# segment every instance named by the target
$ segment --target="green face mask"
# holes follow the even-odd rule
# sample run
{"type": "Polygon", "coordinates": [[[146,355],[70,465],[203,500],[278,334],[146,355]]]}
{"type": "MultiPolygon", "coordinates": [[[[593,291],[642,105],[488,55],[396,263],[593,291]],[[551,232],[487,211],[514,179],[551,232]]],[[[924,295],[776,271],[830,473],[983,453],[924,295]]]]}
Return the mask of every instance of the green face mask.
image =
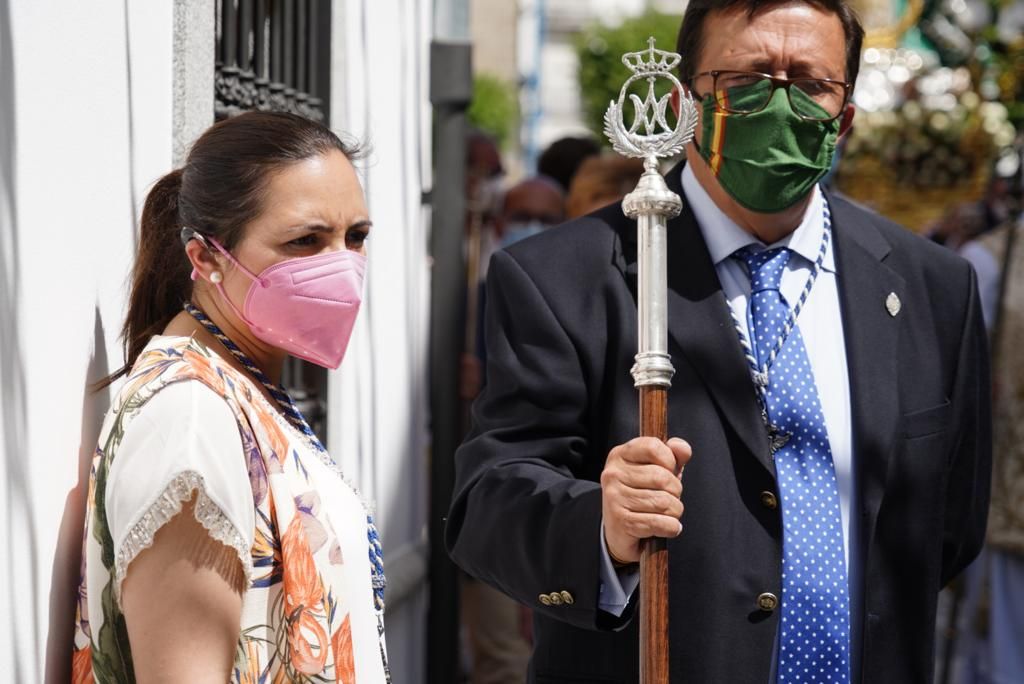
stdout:
{"type": "MultiPolygon", "coordinates": [[[[710,93],[703,98],[702,142],[700,152],[723,188],[743,207],[759,213],[775,213],[785,210],[804,198],[831,167],[840,126],[839,117],[831,122],[807,121],[794,114],[784,89],[778,88],[764,110],[751,114],[731,114],[717,110],[714,98],[710,93]]],[[[727,91],[732,105],[741,109],[744,102],[762,102],[766,91],[773,85],[766,81],[756,85],[733,88],[727,91]]],[[[791,97],[801,99],[799,106],[804,111],[820,111],[822,116],[828,116],[825,111],[800,89],[792,88],[791,97]]]]}

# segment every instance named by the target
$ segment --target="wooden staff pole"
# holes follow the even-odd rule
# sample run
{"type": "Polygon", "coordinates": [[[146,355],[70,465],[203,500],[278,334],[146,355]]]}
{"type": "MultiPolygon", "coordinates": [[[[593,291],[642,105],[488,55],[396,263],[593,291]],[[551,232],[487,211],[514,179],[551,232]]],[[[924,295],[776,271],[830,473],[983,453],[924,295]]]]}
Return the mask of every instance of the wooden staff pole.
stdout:
{"type": "MultiPolygon", "coordinates": [[[[649,436],[663,441],[667,440],[667,408],[668,390],[674,370],[667,352],[667,217],[676,215],[682,206],[679,197],[669,191],[657,169],[656,159],[651,159],[637,189],[625,198],[623,206],[627,215],[637,220],[638,244],[638,351],[632,373],[639,395],[639,418],[640,436],[649,436]]],[[[644,541],[641,548],[640,571],[640,666],[641,684],[667,684],[669,680],[668,553],[665,539],[652,538],[644,541]]]]}
{"type": "MultiPolygon", "coordinates": [[[[616,151],[623,155],[644,159],[645,170],[636,188],[623,199],[622,207],[625,215],[637,222],[638,266],[637,302],[638,312],[638,351],[631,373],[639,393],[639,436],[654,437],[664,442],[667,438],[667,396],[674,370],[668,350],[667,319],[667,221],[681,213],[682,199],[670,190],[658,170],[659,159],[679,154],[692,138],[698,118],[696,104],[672,72],[682,60],[678,54],[655,49],[655,39],[650,37],[647,50],[623,55],[622,62],[632,73],[620,91],[618,101],[611,102],[605,116],[605,132],[616,151]],[[670,95],[656,96],[654,83],[666,79],[678,95],[678,119],[673,128],[666,119],[670,95]],[[627,128],[623,116],[623,107],[631,100],[635,110],[635,121],[627,128]],[[629,89],[647,81],[647,97],[643,100],[629,89]]],[[[667,545],[664,539],[651,538],[642,542],[640,565],[640,684],[669,684],[669,598],[667,545]]]]}
{"type": "MultiPolygon", "coordinates": [[[[642,684],[665,684],[669,681],[668,600],[668,553],[665,540],[660,538],[649,538],[643,544],[641,550],[640,571],[641,575],[640,634],[640,671],[642,684]]],[[[667,392],[664,387],[640,387],[640,435],[655,437],[663,441],[667,439],[667,392]]]]}

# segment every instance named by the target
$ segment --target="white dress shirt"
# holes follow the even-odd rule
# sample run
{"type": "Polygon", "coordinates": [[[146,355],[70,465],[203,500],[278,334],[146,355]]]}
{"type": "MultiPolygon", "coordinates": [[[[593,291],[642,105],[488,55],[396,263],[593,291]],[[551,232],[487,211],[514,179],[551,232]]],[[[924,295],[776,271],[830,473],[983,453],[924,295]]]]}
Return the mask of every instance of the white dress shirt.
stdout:
{"type": "MultiPolygon", "coordinates": [[[[860,572],[858,540],[859,520],[851,511],[860,509],[852,503],[859,500],[857,484],[854,479],[850,391],[833,244],[830,240],[820,272],[797,321],[814,376],[825,421],[838,484],[845,554],[849,577],[851,607],[859,606],[860,572]]],[[[696,178],[690,166],[686,165],[682,173],[684,200],[694,214],[729,305],[747,336],[747,304],[750,291],[750,280],[742,261],[731,256],[738,250],[749,245],[762,248],[787,247],[794,252],[782,276],[780,291],[791,307],[798,301],[820,251],[824,228],[824,197],[816,185],[810,204],[799,226],[787,237],[767,247],[730,219],[714,202],[696,178]]],[[[635,569],[615,570],[605,544],[602,524],[601,540],[602,558],[599,609],[621,616],[639,581],[639,574],[635,569]]],[[[856,634],[859,621],[855,610],[851,618],[852,633],[856,634]]],[[[700,459],[702,454],[694,453],[693,458],[700,459]]]]}

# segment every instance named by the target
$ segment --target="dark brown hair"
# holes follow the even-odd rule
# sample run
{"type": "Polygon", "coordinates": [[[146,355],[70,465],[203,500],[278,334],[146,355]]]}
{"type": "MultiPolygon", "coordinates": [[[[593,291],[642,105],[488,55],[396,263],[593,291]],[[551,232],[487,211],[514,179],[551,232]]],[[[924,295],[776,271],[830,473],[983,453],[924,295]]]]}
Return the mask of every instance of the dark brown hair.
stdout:
{"type": "Polygon", "coordinates": [[[352,160],[362,154],[358,146],[344,143],[326,127],[303,117],[286,113],[248,112],[220,122],[207,129],[194,144],[183,167],[172,171],[157,181],[148,194],[142,211],[139,241],[132,273],[128,310],[121,334],[126,364],[97,385],[102,388],[127,373],[151,337],[163,330],[192,294],[191,267],[180,238],[182,227],[188,227],[203,235],[213,237],[229,251],[242,239],[245,227],[260,214],[265,190],[271,175],[283,167],[336,150],[352,160]]]}
{"type": "Polygon", "coordinates": [[[703,30],[706,17],[713,12],[745,10],[750,19],[767,10],[794,2],[806,4],[835,15],[839,18],[844,32],[846,46],[846,81],[855,84],[859,70],[864,31],[854,10],[843,0],[691,0],[686,9],[678,35],[676,50],[682,57],[679,69],[680,80],[687,85],[694,75],[703,47],[703,30]]]}

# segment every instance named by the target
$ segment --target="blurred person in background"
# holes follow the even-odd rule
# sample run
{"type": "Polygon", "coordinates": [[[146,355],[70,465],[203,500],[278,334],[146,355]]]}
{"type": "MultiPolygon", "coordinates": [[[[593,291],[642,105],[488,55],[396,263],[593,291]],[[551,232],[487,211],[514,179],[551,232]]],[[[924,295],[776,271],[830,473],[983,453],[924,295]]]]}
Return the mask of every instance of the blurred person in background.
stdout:
{"type": "Polygon", "coordinates": [[[961,246],[973,239],[986,230],[984,205],[977,202],[964,202],[951,207],[937,220],[924,231],[925,236],[934,242],[955,251],[959,250],[961,246]]]}
{"type": "Polygon", "coordinates": [[[593,137],[586,137],[567,137],[557,140],[544,150],[538,160],[537,173],[552,179],[561,187],[563,193],[568,193],[572,180],[583,161],[590,157],[600,155],[601,147],[593,137]]]}
{"type": "MultiPolygon", "coordinates": [[[[470,647],[470,684],[520,684],[525,680],[532,642],[531,611],[508,596],[484,583],[464,575],[461,594],[462,619],[470,647]]],[[[564,218],[564,199],[560,186],[544,176],[525,179],[507,190],[501,203],[501,209],[495,221],[495,229],[501,249],[540,233],[562,222],[564,218]]],[[[486,360],[482,328],[485,303],[482,286],[479,295],[477,343],[476,354],[465,354],[463,361],[462,398],[470,403],[479,392],[486,360]]]]}
{"type": "Polygon", "coordinates": [[[1021,243],[1020,199],[1009,196],[1007,179],[998,179],[1005,194],[995,202],[991,192],[987,198],[985,216],[992,221],[1004,217],[1000,225],[962,246],[959,252],[974,265],[992,348],[993,422],[993,460],[992,499],[984,554],[973,565],[964,591],[964,619],[958,621],[957,651],[960,655],[959,682],[966,684],[1014,684],[1024,681],[1024,356],[1018,348],[1024,338],[1024,247],[1021,243]]]}
{"type": "Polygon", "coordinates": [[[581,165],[572,181],[566,203],[567,218],[572,219],[588,214],[609,204],[619,201],[627,194],[635,189],[644,170],[643,160],[636,158],[627,158],[613,152],[607,152],[601,155],[587,158],[581,165]]]}
{"type": "Polygon", "coordinates": [[[475,195],[477,185],[486,183],[495,179],[500,179],[504,172],[504,167],[500,151],[493,137],[478,129],[470,129],[467,134],[466,161],[467,195],[471,197],[475,195]]]}
{"type": "Polygon", "coordinates": [[[1020,193],[1019,185],[1019,177],[1007,177],[994,173],[986,188],[985,194],[982,200],[984,215],[984,232],[1003,226],[1009,221],[1015,220],[1016,207],[1020,205],[1017,197],[1020,193]]]}
{"type": "Polygon", "coordinates": [[[561,186],[543,175],[523,180],[506,191],[495,226],[501,247],[506,248],[526,238],[531,237],[559,224],[565,219],[565,197],[561,186]]]}
{"type": "Polygon", "coordinates": [[[468,404],[479,392],[480,370],[476,359],[480,342],[479,331],[481,324],[478,317],[481,309],[479,299],[491,255],[500,245],[495,226],[503,197],[504,167],[498,145],[492,137],[473,128],[467,135],[465,192],[466,208],[464,251],[466,274],[463,308],[463,353],[461,357],[459,380],[459,394],[464,403],[464,422],[468,422],[468,404]]]}
{"type": "MultiPolygon", "coordinates": [[[[560,186],[544,176],[538,176],[521,181],[506,191],[499,201],[500,208],[492,223],[495,248],[502,249],[557,225],[565,219],[565,200],[560,186]]],[[[473,401],[479,393],[483,377],[482,367],[487,355],[484,346],[483,316],[485,291],[482,282],[478,282],[476,293],[468,298],[469,305],[474,306],[467,325],[476,325],[473,330],[467,332],[467,345],[462,362],[460,392],[462,399],[468,403],[473,401]]]]}
{"type": "Polygon", "coordinates": [[[466,258],[468,278],[474,283],[482,283],[485,278],[490,257],[499,246],[493,223],[500,209],[504,190],[505,170],[501,154],[496,141],[486,133],[473,128],[467,136],[466,177],[466,258]]]}

